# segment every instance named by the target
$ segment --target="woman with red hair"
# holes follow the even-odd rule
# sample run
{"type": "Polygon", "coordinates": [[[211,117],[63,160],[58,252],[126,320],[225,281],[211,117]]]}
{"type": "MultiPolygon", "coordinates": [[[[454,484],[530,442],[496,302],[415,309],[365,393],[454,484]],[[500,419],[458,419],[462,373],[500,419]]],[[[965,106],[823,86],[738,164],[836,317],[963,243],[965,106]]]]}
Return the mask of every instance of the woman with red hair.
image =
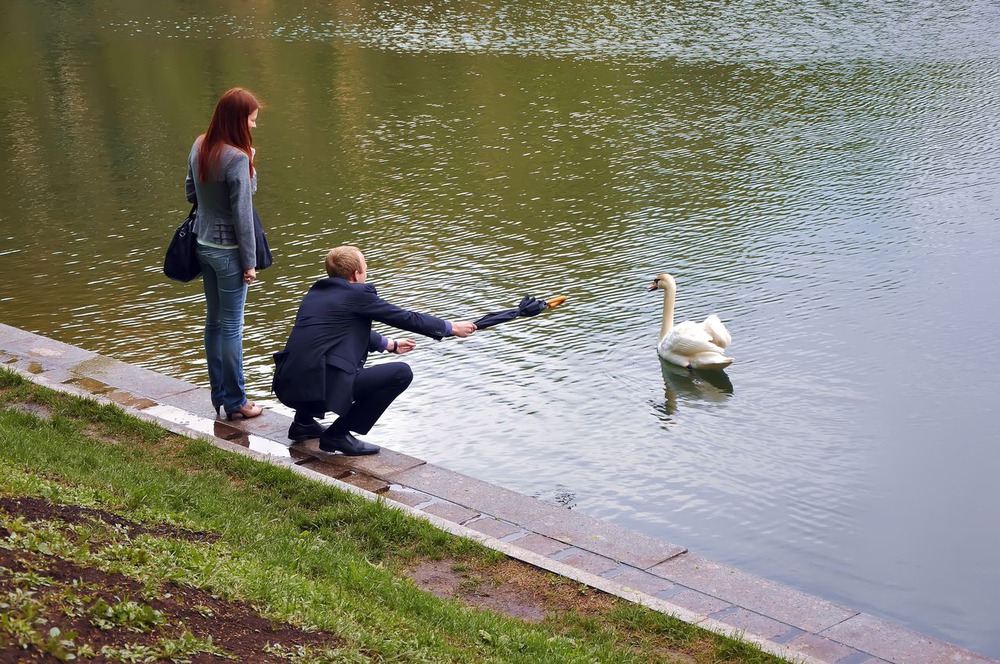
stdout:
{"type": "Polygon", "coordinates": [[[196,139],[189,155],[186,188],[187,200],[197,206],[194,228],[197,239],[197,254],[202,270],[207,309],[204,338],[212,400],[217,416],[223,407],[229,420],[237,416],[248,418],[259,416],[264,410],[247,399],[245,392],[242,359],[242,338],[247,287],[256,279],[256,248],[254,234],[252,197],[257,185],[251,129],[255,128],[260,105],[256,98],[244,88],[233,88],[224,93],[218,102],[207,131],[196,139]]]}

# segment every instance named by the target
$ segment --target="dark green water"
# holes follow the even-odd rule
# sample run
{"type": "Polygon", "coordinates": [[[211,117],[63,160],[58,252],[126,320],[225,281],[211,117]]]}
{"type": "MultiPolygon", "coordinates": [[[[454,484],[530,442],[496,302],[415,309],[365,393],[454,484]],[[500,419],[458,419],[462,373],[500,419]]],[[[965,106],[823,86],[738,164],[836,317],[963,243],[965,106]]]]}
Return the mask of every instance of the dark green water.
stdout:
{"type": "Polygon", "coordinates": [[[1000,588],[996,425],[998,236],[1000,8],[991,2],[717,3],[368,2],[96,3],[8,0],[0,6],[0,311],[2,321],[178,377],[203,382],[200,284],[170,284],[159,273],[165,243],[184,215],[185,157],[223,89],[244,84],[264,100],[256,135],[260,184],[257,200],[277,260],[249,295],[245,346],[250,397],[270,405],[270,354],[281,347],[300,297],[320,272],[324,250],[345,242],[363,247],[380,293],[400,304],[455,319],[513,305],[524,294],[570,296],[563,308],[459,341],[425,342],[409,356],[417,381],[370,436],[374,442],[688,546],[691,550],[998,657],[994,607],[1000,588]],[[723,382],[689,377],[661,365],[654,351],[661,301],[644,287],[661,270],[678,278],[678,320],[718,313],[733,332],[735,361],[723,382]]]}

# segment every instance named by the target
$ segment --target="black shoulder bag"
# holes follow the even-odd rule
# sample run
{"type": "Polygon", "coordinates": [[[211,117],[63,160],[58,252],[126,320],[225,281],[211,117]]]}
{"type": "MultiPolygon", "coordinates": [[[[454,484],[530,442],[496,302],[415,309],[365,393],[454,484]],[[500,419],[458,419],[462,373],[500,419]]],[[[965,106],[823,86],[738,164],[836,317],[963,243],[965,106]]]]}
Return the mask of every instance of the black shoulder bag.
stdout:
{"type": "Polygon", "coordinates": [[[256,252],[256,270],[262,270],[273,264],[273,258],[271,252],[260,217],[255,207],[253,207],[253,213],[254,229],[256,252]]]}
{"type": "Polygon", "coordinates": [[[166,253],[164,260],[163,270],[165,275],[172,280],[183,282],[188,282],[193,280],[202,272],[196,254],[196,236],[193,229],[197,204],[194,204],[186,219],[175,231],[166,253]]]}

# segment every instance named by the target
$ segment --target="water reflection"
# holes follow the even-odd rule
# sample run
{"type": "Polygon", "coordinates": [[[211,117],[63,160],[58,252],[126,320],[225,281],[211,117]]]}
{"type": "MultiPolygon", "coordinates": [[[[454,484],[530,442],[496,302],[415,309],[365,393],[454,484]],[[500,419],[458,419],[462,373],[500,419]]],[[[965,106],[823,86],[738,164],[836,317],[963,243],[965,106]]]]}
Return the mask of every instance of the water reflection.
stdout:
{"type": "Polygon", "coordinates": [[[733,394],[733,384],[725,371],[701,371],[684,369],[660,358],[660,367],[664,382],[664,402],[661,410],[668,416],[673,415],[678,411],[679,402],[702,401],[713,403],[726,403],[733,394]]]}

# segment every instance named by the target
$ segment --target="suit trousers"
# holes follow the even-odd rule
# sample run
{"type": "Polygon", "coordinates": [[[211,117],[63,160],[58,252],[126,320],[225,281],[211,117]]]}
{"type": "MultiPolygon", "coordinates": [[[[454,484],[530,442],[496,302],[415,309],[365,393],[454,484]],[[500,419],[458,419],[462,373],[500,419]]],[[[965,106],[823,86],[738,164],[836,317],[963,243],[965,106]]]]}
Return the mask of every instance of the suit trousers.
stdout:
{"type": "MultiPolygon", "coordinates": [[[[389,362],[363,368],[355,377],[353,392],[353,404],[346,413],[342,413],[329,429],[331,433],[353,432],[366,435],[388,407],[412,382],[413,374],[409,365],[403,362],[389,362]]],[[[328,367],[327,371],[338,371],[328,367]]],[[[334,384],[329,379],[327,383],[334,384]]]]}

